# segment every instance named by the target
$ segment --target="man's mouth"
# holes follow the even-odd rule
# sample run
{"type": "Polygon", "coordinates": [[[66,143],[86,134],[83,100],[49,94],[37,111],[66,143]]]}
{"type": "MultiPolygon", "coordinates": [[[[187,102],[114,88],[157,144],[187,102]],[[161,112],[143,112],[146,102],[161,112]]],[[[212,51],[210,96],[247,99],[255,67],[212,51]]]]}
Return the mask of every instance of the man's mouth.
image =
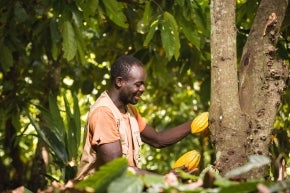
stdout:
{"type": "Polygon", "coordinates": [[[134,99],[135,97],[135,100],[142,100],[142,99],[141,95],[143,94],[139,94],[135,95],[134,99]]]}

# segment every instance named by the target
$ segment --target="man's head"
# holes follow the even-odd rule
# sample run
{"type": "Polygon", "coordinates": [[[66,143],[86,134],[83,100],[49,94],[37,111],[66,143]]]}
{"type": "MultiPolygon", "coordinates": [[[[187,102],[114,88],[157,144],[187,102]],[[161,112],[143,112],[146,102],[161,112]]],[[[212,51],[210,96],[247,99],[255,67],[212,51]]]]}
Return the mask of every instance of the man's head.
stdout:
{"type": "Polygon", "coordinates": [[[117,89],[118,93],[119,100],[125,105],[130,104],[136,104],[140,98],[145,89],[145,87],[146,73],[143,65],[141,61],[136,58],[132,56],[121,56],[112,64],[111,69],[111,83],[114,88],[117,89]]]}

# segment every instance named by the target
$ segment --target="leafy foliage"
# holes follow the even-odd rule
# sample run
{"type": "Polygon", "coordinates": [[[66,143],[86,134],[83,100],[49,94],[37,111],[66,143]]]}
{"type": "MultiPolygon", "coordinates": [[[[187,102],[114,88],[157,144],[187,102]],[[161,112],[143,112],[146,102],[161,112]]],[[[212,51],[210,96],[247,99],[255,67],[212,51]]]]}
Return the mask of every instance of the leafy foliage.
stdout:
{"type": "Polygon", "coordinates": [[[74,177],[76,170],[76,161],[79,157],[79,150],[81,134],[80,133],[81,129],[80,112],[78,104],[78,100],[74,94],[73,97],[73,113],[70,108],[69,103],[65,95],[64,96],[65,111],[66,116],[66,120],[64,120],[60,113],[60,110],[57,104],[56,98],[52,95],[50,95],[49,100],[49,109],[47,109],[40,107],[42,113],[43,119],[46,123],[44,128],[41,128],[35,121],[32,116],[28,114],[30,120],[37,132],[40,139],[44,141],[51,151],[51,153],[55,155],[56,161],[63,172],[63,179],[65,182],[74,177]]]}
{"type": "Polygon", "coordinates": [[[65,21],[63,24],[61,33],[62,31],[63,45],[63,49],[64,55],[63,57],[69,61],[73,59],[75,57],[77,49],[76,41],[75,40],[75,36],[72,24],[68,21],[65,21]]]}
{"type": "MultiPolygon", "coordinates": [[[[259,180],[260,181],[238,182],[230,181],[228,178],[222,177],[211,167],[205,168],[199,177],[197,177],[191,174],[185,174],[185,172],[180,170],[175,170],[180,177],[177,184],[167,184],[164,180],[164,176],[154,174],[136,175],[127,170],[127,160],[124,158],[118,158],[104,165],[96,172],[83,181],[79,182],[69,190],[75,190],[87,192],[113,193],[118,192],[130,193],[153,192],[210,192],[229,193],[256,192],[262,187],[270,192],[279,191],[285,189],[286,187],[282,187],[281,184],[271,184],[265,181],[259,180]]],[[[263,161],[268,159],[262,156],[252,156],[247,164],[248,165],[254,163],[251,160],[262,161],[262,163],[255,162],[255,168],[263,166],[266,163],[263,161]]],[[[244,173],[243,165],[239,170],[239,173],[244,173]]]]}
{"type": "Polygon", "coordinates": [[[243,173],[245,173],[255,168],[255,167],[259,167],[270,163],[270,159],[266,157],[257,155],[253,155],[249,157],[249,162],[243,166],[232,170],[225,175],[225,177],[230,178],[239,175],[243,173]]]}
{"type": "Polygon", "coordinates": [[[128,164],[126,159],[122,158],[119,158],[101,167],[99,171],[90,176],[86,179],[80,182],[76,185],[76,188],[82,189],[91,188],[96,192],[106,192],[107,189],[109,184],[117,178],[122,176],[126,170],[128,164]]]}

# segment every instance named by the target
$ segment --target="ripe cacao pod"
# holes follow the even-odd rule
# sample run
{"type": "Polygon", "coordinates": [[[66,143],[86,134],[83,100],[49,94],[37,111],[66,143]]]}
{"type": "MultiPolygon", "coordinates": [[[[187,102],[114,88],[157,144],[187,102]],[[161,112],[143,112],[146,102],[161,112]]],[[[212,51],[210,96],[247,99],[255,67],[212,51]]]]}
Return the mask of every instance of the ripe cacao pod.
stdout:
{"type": "Polygon", "coordinates": [[[195,150],[192,150],[187,152],[178,158],[176,162],[174,163],[173,168],[173,169],[177,168],[181,168],[184,167],[185,171],[188,172],[198,167],[200,160],[201,157],[199,152],[195,150]]]}
{"type": "Polygon", "coordinates": [[[205,130],[208,126],[208,121],[209,113],[207,112],[203,112],[194,119],[191,124],[191,132],[192,134],[197,133],[199,133],[205,130]]]}

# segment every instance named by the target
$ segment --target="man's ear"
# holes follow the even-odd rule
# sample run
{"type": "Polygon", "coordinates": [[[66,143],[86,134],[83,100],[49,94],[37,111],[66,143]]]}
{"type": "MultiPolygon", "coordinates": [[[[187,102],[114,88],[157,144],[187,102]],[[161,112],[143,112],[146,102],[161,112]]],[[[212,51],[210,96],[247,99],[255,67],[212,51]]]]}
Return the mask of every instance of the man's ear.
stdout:
{"type": "Polygon", "coordinates": [[[116,77],[115,81],[115,85],[118,89],[119,88],[121,87],[123,82],[123,78],[119,76],[120,77],[116,77]]]}

